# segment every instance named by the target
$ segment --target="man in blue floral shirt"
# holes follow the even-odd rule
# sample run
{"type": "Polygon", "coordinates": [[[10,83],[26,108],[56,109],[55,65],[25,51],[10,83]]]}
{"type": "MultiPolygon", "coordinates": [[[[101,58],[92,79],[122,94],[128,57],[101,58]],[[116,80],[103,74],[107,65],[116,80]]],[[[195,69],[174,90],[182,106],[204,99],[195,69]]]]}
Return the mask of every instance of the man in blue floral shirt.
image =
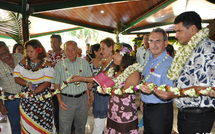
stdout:
{"type": "MultiPolygon", "coordinates": [[[[168,77],[169,79],[174,80],[173,87],[180,87],[185,91],[194,88],[197,90],[201,90],[205,89],[210,86],[215,87],[215,71],[214,73],[215,65],[215,42],[209,39],[207,36],[209,32],[207,28],[202,29],[201,24],[201,17],[195,12],[191,11],[189,12],[185,12],[176,17],[174,23],[175,25],[176,37],[181,45],[182,44],[182,49],[178,50],[178,54],[175,58],[170,68],[172,70],[168,77]],[[193,49],[188,50],[183,48],[187,47],[189,44],[193,49]],[[182,69],[174,69],[174,67],[181,65],[182,69]]],[[[195,97],[196,98],[183,95],[183,97],[176,96],[171,92],[164,92],[155,90],[155,93],[162,98],[166,99],[175,98],[174,101],[178,109],[178,132],[183,134],[210,133],[214,122],[215,114],[214,115],[215,98],[209,96],[208,94],[203,96],[195,97]]]]}

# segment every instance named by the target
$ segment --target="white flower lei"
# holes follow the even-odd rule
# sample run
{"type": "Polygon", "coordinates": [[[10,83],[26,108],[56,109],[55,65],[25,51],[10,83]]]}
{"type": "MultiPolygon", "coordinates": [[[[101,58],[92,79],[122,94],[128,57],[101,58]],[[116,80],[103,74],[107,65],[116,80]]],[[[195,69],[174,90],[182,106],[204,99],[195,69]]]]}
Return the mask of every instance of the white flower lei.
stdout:
{"type": "Polygon", "coordinates": [[[214,90],[215,92],[215,87],[209,87],[205,89],[203,89],[199,91],[197,89],[193,88],[186,90],[183,89],[179,87],[171,87],[165,84],[158,86],[157,85],[153,83],[145,84],[141,83],[141,84],[135,86],[139,89],[141,88],[139,87],[145,85],[149,87],[149,89],[153,91],[156,90],[161,90],[167,92],[173,92],[175,96],[176,95],[180,96],[184,94],[185,95],[191,97],[198,97],[200,95],[207,95],[210,91],[213,95],[214,90]]]}
{"type": "MultiPolygon", "coordinates": [[[[110,95],[111,95],[111,92],[115,87],[114,94],[118,95],[122,95],[123,93],[120,87],[119,86],[124,82],[125,82],[128,77],[132,74],[137,71],[140,72],[144,71],[143,70],[143,66],[142,65],[138,63],[135,63],[129,66],[124,70],[122,74],[120,74],[117,78],[113,78],[113,80],[115,83],[116,84],[112,87],[109,87],[107,88],[99,86],[97,87],[97,91],[100,92],[105,88],[106,93],[110,95]]],[[[110,77],[114,76],[114,69],[112,68],[110,68],[107,73],[108,75],[108,77],[110,77]]],[[[134,86],[131,86],[127,89],[125,89],[125,93],[134,93],[134,89],[133,91],[134,86]]]]}
{"type": "MultiPolygon", "coordinates": [[[[121,83],[125,82],[128,77],[132,74],[137,71],[141,72],[143,71],[143,67],[142,65],[138,63],[135,63],[129,66],[124,70],[122,74],[121,74],[116,78],[113,79],[113,80],[115,83],[116,84],[112,87],[117,88],[118,88],[121,83]]],[[[108,76],[113,76],[114,74],[113,68],[112,68],[108,70],[108,76]]]]}
{"type": "Polygon", "coordinates": [[[177,52],[176,56],[175,56],[171,65],[167,73],[167,76],[169,80],[176,80],[180,74],[186,62],[191,55],[194,50],[195,50],[196,46],[198,46],[199,42],[203,41],[201,40],[203,39],[209,35],[209,30],[208,28],[204,28],[200,30],[199,29],[199,33],[198,31],[195,35],[194,34],[190,40],[187,45],[183,45],[177,52]]]}

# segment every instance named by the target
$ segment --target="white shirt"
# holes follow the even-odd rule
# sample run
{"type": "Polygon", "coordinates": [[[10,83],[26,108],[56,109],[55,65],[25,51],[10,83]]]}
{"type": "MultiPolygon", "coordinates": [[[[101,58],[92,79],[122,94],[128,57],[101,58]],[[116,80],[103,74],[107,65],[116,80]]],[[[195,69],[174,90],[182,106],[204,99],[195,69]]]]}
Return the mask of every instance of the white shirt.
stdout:
{"type": "Polygon", "coordinates": [[[136,55],[137,61],[138,62],[142,65],[143,65],[143,64],[146,58],[147,59],[151,54],[151,52],[149,48],[146,50],[145,49],[143,45],[142,47],[138,48],[137,51],[136,55]]]}

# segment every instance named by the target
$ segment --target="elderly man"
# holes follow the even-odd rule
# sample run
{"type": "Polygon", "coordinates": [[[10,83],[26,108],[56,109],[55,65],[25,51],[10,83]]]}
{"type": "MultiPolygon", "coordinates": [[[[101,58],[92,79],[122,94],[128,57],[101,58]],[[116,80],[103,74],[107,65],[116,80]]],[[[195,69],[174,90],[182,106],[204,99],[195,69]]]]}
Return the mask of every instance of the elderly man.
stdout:
{"type": "MultiPolygon", "coordinates": [[[[23,59],[23,55],[19,54],[20,53],[10,54],[9,50],[7,46],[4,42],[0,41],[0,66],[1,64],[0,71],[0,86],[1,86],[3,90],[5,95],[14,95],[20,92],[22,87],[20,85],[16,84],[14,79],[13,76],[14,69],[17,64],[23,59]]],[[[0,110],[3,115],[5,115],[7,114],[9,119],[12,131],[12,134],[21,134],[20,117],[20,111],[19,109],[20,99],[17,99],[13,100],[9,100],[4,102],[4,105],[1,99],[0,102],[0,110]]]]}
{"type": "MultiPolygon", "coordinates": [[[[145,131],[144,134],[171,134],[173,121],[173,109],[172,100],[165,100],[161,98],[156,96],[149,88],[149,87],[144,85],[140,87],[140,88],[143,93],[141,93],[141,101],[143,102],[144,128],[145,131]]],[[[164,84],[169,85],[171,86],[173,82],[167,79],[167,72],[172,62],[172,57],[168,55],[166,50],[164,49],[168,46],[168,41],[166,33],[163,29],[157,28],[152,31],[149,37],[149,46],[152,53],[148,59],[144,62],[144,70],[143,72],[144,78],[143,80],[147,83],[153,83],[159,86],[164,84]]]]}
{"type": "Polygon", "coordinates": [[[143,65],[144,61],[151,55],[151,52],[149,48],[149,42],[148,44],[149,39],[149,35],[147,34],[146,33],[143,37],[143,46],[141,46],[141,47],[137,49],[136,58],[137,58],[137,62],[138,62],[143,65]]]}
{"type": "MultiPolygon", "coordinates": [[[[205,89],[210,86],[215,87],[215,76],[214,72],[215,64],[215,42],[207,37],[208,33],[208,29],[202,29],[200,16],[196,12],[190,11],[189,12],[185,12],[176,17],[174,22],[175,26],[176,36],[180,44],[183,44],[182,48],[177,51],[181,51],[175,57],[169,71],[168,76],[169,79],[174,80],[173,87],[178,87],[184,90],[188,90],[192,88],[199,90],[205,89]],[[179,69],[175,69],[175,67],[179,67],[179,69]],[[180,62],[177,60],[180,59],[180,62]]],[[[165,99],[176,97],[174,101],[179,110],[178,111],[178,131],[183,134],[210,133],[214,122],[215,114],[214,116],[215,99],[207,95],[194,98],[195,97],[180,97],[175,95],[171,92],[164,92],[156,90],[156,94],[165,99]]]]}
{"type": "MultiPolygon", "coordinates": [[[[74,119],[74,124],[76,128],[76,134],[84,134],[85,132],[85,127],[88,115],[88,105],[89,101],[86,93],[87,89],[87,84],[84,82],[80,82],[78,83],[68,83],[68,86],[62,90],[61,94],[57,94],[57,96],[60,108],[59,111],[59,133],[62,134],[70,134],[71,132],[71,126],[74,119]]],[[[92,73],[89,65],[87,61],[77,57],[77,53],[78,49],[77,44],[75,41],[67,41],[65,44],[64,49],[66,57],[65,59],[63,58],[60,62],[56,64],[55,69],[53,81],[54,84],[55,82],[55,89],[59,89],[62,84],[62,83],[68,79],[68,77],[72,77],[74,75],[84,76],[88,77],[92,76],[92,73]]]]}

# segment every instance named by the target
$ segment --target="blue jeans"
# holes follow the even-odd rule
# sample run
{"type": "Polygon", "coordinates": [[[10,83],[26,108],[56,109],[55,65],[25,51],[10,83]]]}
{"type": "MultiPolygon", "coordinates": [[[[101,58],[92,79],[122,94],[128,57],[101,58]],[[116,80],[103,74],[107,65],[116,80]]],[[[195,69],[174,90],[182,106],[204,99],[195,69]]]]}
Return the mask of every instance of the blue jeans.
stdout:
{"type": "MultiPolygon", "coordinates": [[[[16,99],[14,100],[9,100],[4,102],[4,106],[5,105],[8,112],[7,114],[10,122],[12,134],[21,134],[20,118],[20,112],[19,107],[20,103],[20,99],[16,99]]],[[[10,95],[9,93],[5,93],[5,95],[10,95]]]]}

